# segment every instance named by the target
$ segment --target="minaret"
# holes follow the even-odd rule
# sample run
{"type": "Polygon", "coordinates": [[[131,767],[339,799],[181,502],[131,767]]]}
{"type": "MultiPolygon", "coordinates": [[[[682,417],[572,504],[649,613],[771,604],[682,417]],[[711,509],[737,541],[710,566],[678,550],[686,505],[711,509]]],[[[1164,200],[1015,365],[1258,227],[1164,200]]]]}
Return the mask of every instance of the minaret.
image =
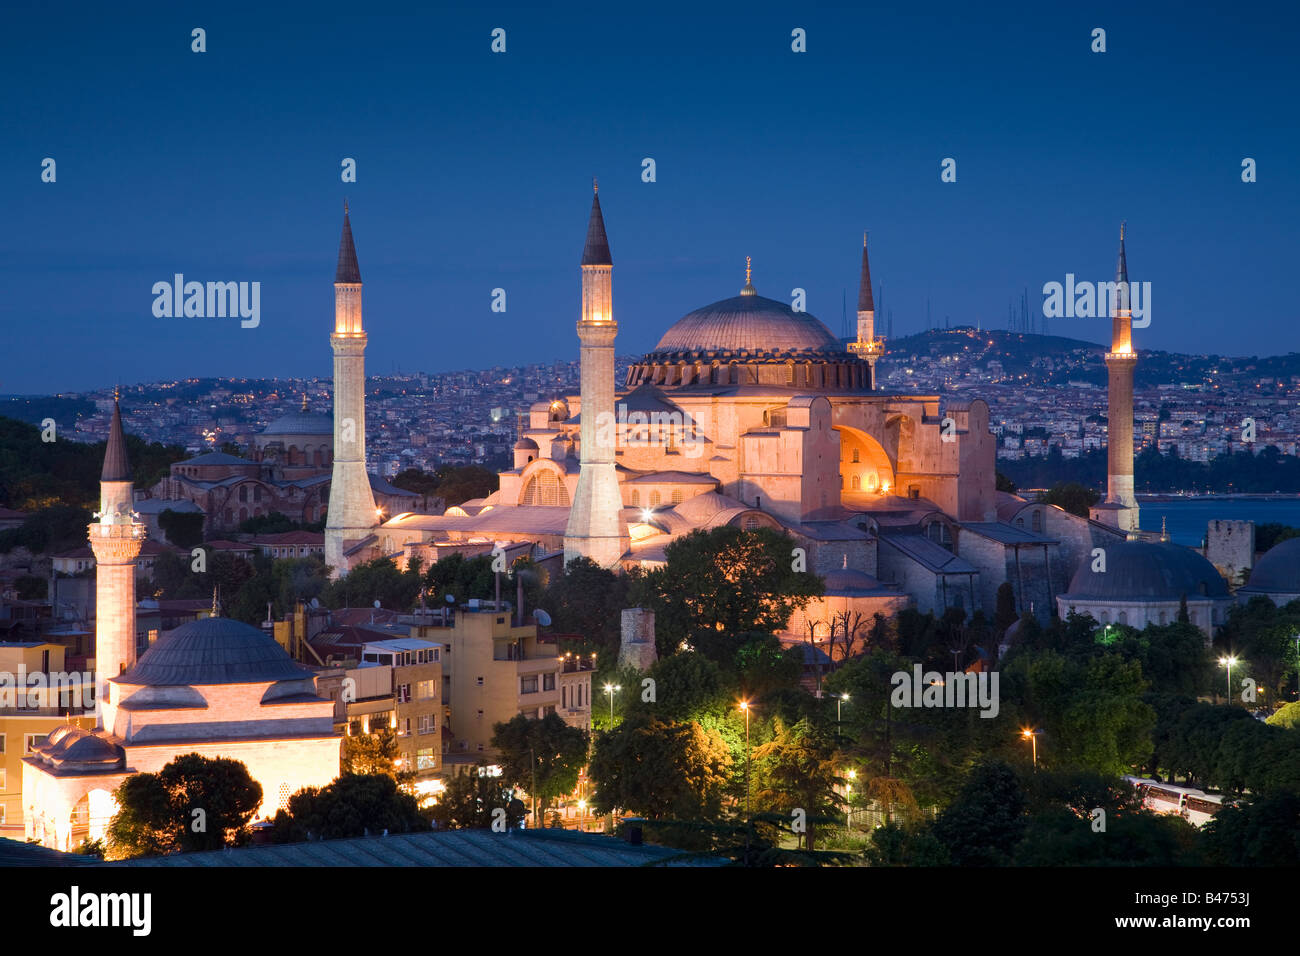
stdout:
{"type": "Polygon", "coordinates": [[[334,457],[325,534],[325,559],[336,578],[350,568],[344,554],[346,549],[368,535],[379,520],[366,469],[365,432],[365,380],[364,355],[367,339],[362,322],[362,285],[346,202],[335,281],[335,327],[331,340],[334,356],[334,457]]]}
{"type": "Polygon", "coordinates": [[[875,363],[883,352],[884,339],[875,337],[874,324],[874,304],[867,248],[867,235],[864,231],[859,296],[857,314],[857,340],[848,345],[850,352],[867,361],[870,369],[869,388],[874,390],[875,382],[875,363]]]}
{"type": "Polygon", "coordinates": [[[1104,359],[1108,369],[1108,489],[1106,504],[1113,506],[1115,527],[1125,531],[1136,531],[1139,526],[1139,511],[1134,492],[1133,439],[1133,392],[1134,370],[1137,358],[1133,348],[1129,288],[1124,241],[1124,223],[1121,224],[1116,276],[1116,289],[1112,311],[1112,344],[1104,359]]]}
{"type": "Polygon", "coordinates": [[[615,470],[614,396],[615,392],[614,345],[618,327],[612,313],[612,263],[596,185],[593,181],[593,200],[585,246],[581,260],[582,310],[577,330],[580,341],[580,472],[564,540],[565,563],[583,555],[605,568],[614,567],[628,547],[628,537],[621,519],[622,500],[615,470]]]}
{"type": "Polygon", "coordinates": [[[102,726],[102,706],[108,691],[107,682],[134,665],[136,658],[136,618],[135,579],[136,561],[146,536],[146,527],[133,512],[133,486],[118,402],[115,393],[115,404],[101,477],[100,507],[88,529],[89,542],[96,559],[95,701],[97,723],[102,726]]]}

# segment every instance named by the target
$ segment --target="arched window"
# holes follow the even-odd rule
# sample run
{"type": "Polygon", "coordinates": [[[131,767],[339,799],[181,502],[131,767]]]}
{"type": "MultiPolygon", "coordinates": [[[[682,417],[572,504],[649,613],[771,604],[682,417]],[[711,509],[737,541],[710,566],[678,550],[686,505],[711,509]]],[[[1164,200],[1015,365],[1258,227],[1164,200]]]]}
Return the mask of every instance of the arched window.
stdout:
{"type": "Polygon", "coordinates": [[[865,487],[868,492],[876,492],[879,488],[879,477],[874,471],[867,474],[865,487]]]}
{"type": "Polygon", "coordinates": [[[858,448],[854,448],[852,452],[852,463],[860,463],[860,451],[858,448]]]}
{"type": "Polygon", "coordinates": [[[248,502],[248,485],[241,485],[239,491],[239,502],[248,502]]]}
{"type": "Polygon", "coordinates": [[[661,497],[660,492],[656,490],[651,492],[649,498],[649,505],[651,508],[658,507],[661,503],[661,497]]]}
{"type": "Polygon", "coordinates": [[[671,495],[671,504],[676,505],[682,503],[683,497],[681,490],[674,490],[671,495]]]}
{"type": "Polygon", "coordinates": [[[1035,510],[1032,514],[1031,526],[1033,532],[1041,532],[1043,528],[1042,511],[1035,510]]]}
{"type": "Polygon", "coordinates": [[[744,524],[744,530],[748,531],[757,529],[759,526],[759,519],[754,514],[746,517],[744,524]]]}
{"type": "Polygon", "coordinates": [[[640,495],[638,490],[633,490],[631,493],[631,506],[636,507],[640,507],[640,495]]]}
{"type": "MultiPolygon", "coordinates": [[[[860,490],[860,479],[859,475],[854,474],[851,479],[851,489],[855,491],[860,490]]],[[[856,459],[856,452],[855,457],[856,459]]]]}
{"type": "Polygon", "coordinates": [[[1124,611],[1119,611],[1117,618],[1117,623],[1121,625],[1128,625],[1128,620],[1127,613],[1124,611]]]}

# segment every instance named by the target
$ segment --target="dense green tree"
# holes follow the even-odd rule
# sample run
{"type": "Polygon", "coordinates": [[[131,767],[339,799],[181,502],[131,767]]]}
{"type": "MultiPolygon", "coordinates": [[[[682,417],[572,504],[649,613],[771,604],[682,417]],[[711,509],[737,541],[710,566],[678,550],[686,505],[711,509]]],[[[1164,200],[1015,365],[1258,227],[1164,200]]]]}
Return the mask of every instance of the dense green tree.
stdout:
{"type": "Polygon", "coordinates": [[[1275,866],[1300,867],[1300,794],[1288,792],[1257,800],[1248,804],[1222,809],[1204,828],[1203,837],[1208,864],[1215,866],[1275,866]]]}
{"type": "Polygon", "coordinates": [[[1233,672],[1235,702],[1240,703],[1241,679],[1251,677],[1263,691],[1262,697],[1265,702],[1280,701],[1296,673],[1297,637],[1300,633],[1300,600],[1279,608],[1266,596],[1254,596],[1248,603],[1232,607],[1216,643],[1227,653],[1233,653],[1239,658],[1233,672]]]}
{"type": "MultiPolygon", "coordinates": [[[[457,552],[448,555],[431,564],[424,574],[424,586],[428,592],[429,606],[437,607],[446,605],[448,596],[453,597],[457,603],[463,604],[472,599],[492,599],[495,594],[495,580],[492,568],[493,560],[489,554],[468,558],[457,552]]],[[[503,584],[503,600],[506,595],[503,584]]]]}
{"type": "Polygon", "coordinates": [[[401,790],[390,774],[345,774],[323,788],[307,787],[290,796],[287,811],[281,809],[276,816],[271,840],[278,843],[299,842],[312,839],[328,840],[391,833],[415,832],[428,829],[428,824],[419,812],[415,797],[401,790]]]}
{"type": "Polygon", "coordinates": [[[249,836],[247,827],[262,801],[262,787],[251,778],[244,763],[226,758],[208,758],[196,753],[176,757],[155,774],[135,774],[125,780],[114,794],[120,808],[107,829],[108,852],[115,858],[217,849],[246,842],[249,836]]]}
{"type": "Polygon", "coordinates": [[[953,802],[939,815],[933,826],[933,834],[946,849],[953,864],[959,866],[1008,865],[1024,833],[1027,822],[1026,811],[1027,800],[1015,771],[1007,764],[989,763],[975,767],[953,802]]]}
{"type": "Polygon", "coordinates": [[[695,722],[670,723],[654,720],[646,722],[629,721],[597,737],[589,771],[595,790],[591,803],[599,814],[622,809],[653,819],[685,819],[716,818],[720,812],[732,762],[730,751],[717,731],[708,732],[695,722]]]}
{"type": "Polygon", "coordinates": [[[519,713],[509,721],[495,723],[491,745],[498,751],[503,780],[506,784],[523,788],[541,804],[540,809],[543,816],[547,807],[557,798],[572,792],[576,787],[581,769],[586,764],[588,737],[583,730],[569,726],[560,716],[551,711],[539,720],[519,713]]]}
{"type": "Polygon", "coordinates": [[[390,727],[385,726],[367,734],[357,734],[343,737],[340,765],[340,775],[358,775],[362,776],[381,775],[390,777],[405,791],[410,792],[416,775],[415,768],[402,763],[396,732],[390,727]]]}
{"type": "Polygon", "coordinates": [[[671,654],[683,640],[718,661],[729,661],[735,649],[736,636],[748,633],[776,633],[786,625],[795,609],[824,592],[822,578],[805,571],[797,571],[794,541],[784,533],[764,528],[749,530],[726,526],[705,531],[700,529],[672,541],[665,549],[666,564],[647,573],[633,588],[632,601],[655,610],[657,644],[661,655],[671,654]]]}
{"type": "Polygon", "coordinates": [[[863,853],[872,866],[912,867],[945,866],[950,863],[950,858],[946,847],[937,839],[930,826],[914,825],[904,825],[889,821],[871,832],[871,844],[863,853]]]}
{"type": "Polygon", "coordinates": [[[1270,725],[1295,730],[1300,728],[1300,700],[1286,704],[1268,717],[1266,722],[1270,725]]]}
{"type": "Polygon", "coordinates": [[[203,539],[204,514],[196,512],[183,512],[165,509],[158,515],[158,525],[169,543],[183,549],[191,549],[201,543],[203,539]]]}
{"type": "Polygon", "coordinates": [[[803,835],[803,849],[815,851],[817,829],[822,823],[838,818],[844,800],[839,791],[846,783],[837,766],[837,754],[833,737],[817,729],[805,719],[788,727],[778,720],[773,739],[756,749],[753,755],[755,800],[756,807],[788,815],[802,810],[806,830],[803,835]]]}
{"type": "Polygon", "coordinates": [[[587,557],[578,557],[568,562],[561,571],[552,575],[537,601],[550,614],[554,631],[559,634],[575,634],[580,636],[579,652],[596,652],[601,660],[617,656],[621,632],[621,611],[628,606],[628,577],[603,568],[587,557]]]}
{"type": "Polygon", "coordinates": [[[0,531],[0,553],[8,553],[19,546],[35,554],[54,554],[85,544],[88,525],[92,519],[91,512],[87,508],[54,502],[30,514],[19,527],[0,531]]]}
{"type": "Polygon", "coordinates": [[[400,611],[411,611],[424,586],[424,578],[418,567],[409,567],[402,572],[390,558],[381,558],[357,565],[347,574],[323,589],[320,600],[328,607],[333,608],[368,606],[378,599],[382,608],[400,611]]]}
{"type": "Polygon", "coordinates": [[[498,820],[510,829],[517,828],[526,815],[526,809],[521,801],[515,798],[512,790],[504,784],[502,777],[489,775],[487,764],[481,762],[467,772],[458,774],[449,781],[431,811],[431,818],[437,827],[443,829],[488,829],[498,820]]]}

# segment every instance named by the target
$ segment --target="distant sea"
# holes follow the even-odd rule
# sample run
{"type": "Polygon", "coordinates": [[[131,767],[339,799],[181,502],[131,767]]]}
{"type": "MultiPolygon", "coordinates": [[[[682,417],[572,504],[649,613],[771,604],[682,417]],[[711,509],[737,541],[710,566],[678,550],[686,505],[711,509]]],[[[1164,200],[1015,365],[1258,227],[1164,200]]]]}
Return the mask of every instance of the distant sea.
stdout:
{"type": "Polygon", "coordinates": [[[1173,542],[1198,548],[1204,540],[1209,521],[1213,519],[1250,520],[1257,524],[1276,523],[1300,527],[1300,496],[1282,499],[1268,499],[1229,497],[1147,500],[1139,496],[1141,528],[1145,531],[1160,531],[1162,519],[1167,519],[1167,529],[1173,542]]]}

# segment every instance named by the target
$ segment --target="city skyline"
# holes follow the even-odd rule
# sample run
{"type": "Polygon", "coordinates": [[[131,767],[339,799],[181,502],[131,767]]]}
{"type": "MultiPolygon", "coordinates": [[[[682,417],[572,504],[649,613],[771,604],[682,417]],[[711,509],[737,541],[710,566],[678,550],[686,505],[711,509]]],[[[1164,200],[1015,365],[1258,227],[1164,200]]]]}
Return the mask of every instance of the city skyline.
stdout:
{"type": "MultiPolygon", "coordinates": [[[[617,260],[621,352],[647,352],[665,326],[701,303],[736,294],[750,255],[759,294],[786,301],[801,287],[807,310],[837,331],[857,281],[858,236],[869,229],[882,319],[892,311],[896,337],[925,329],[927,305],[934,322],[1004,327],[1007,304],[1028,287],[1031,310],[1041,308],[1043,283],[1110,276],[1120,220],[1127,219],[1132,278],[1152,282],[1154,322],[1137,334],[1137,349],[1265,355],[1282,348],[1294,309],[1285,282],[1297,191],[1278,171],[1296,136],[1271,121],[1290,86],[1280,32],[1249,31],[1210,12],[1188,12],[1177,22],[1103,7],[1088,18],[1060,13],[939,18],[927,33],[927,60],[885,39],[918,31],[907,13],[694,14],[687,22],[520,12],[416,18],[399,34],[393,18],[358,16],[345,36],[318,25],[259,20],[255,32],[239,14],[132,13],[52,44],[50,22],[19,23],[32,42],[5,57],[17,74],[42,50],[41,86],[14,80],[15,141],[0,170],[13,187],[4,257],[10,293],[0,314],[16,354],[45,355],[57,327],[57,359],[0,366],[0,394],[42,394],[97,387],[96,371],[110,366],[126,382],[171,377],[325,375],[334,235],[345,196],[350,200],[367,283],[374,372],[410,367],[430,372],[561,359],[571,354],[583,195],[598,175],[617,260]],[[260,282],[261,322],[255,329],[227,319],[155,318],[150,288],[178,273],[199,281],[260,282]],[[1240,65],[1249,97],[1194,68],[1208,42],[1240,65]],[[112,90],[138,72],[152,82],[120,110],[112,90]],[[206,28],[207,53],[190,52],[190,28],[206,28]],[[1243,156],[1259,162],[1259,182],[1241,182],[1243,156]],[[1090,52],[1093,27],[1107,29],[1108,51],[1090,52]],[[957,182],[941,183],[941,160],[956,159],[957,182]],[[343,159],[357,160],[357,183],[340,181],[343,159]],[[57,181],[41,182],[42,158],[57,160],[57,181]],[[506,53],[491,53],[492,29],[506,29],[506,53]],[[791,51],[793,28],[806,30],[807,53],[791,51]],[[649,66],[667,50],[678,52],[673,69],[649,66]],[[506,312],[492,312],[493,289],[505,289],[506,312]],[[644,158],[655,159],[656,182],[642,182],[644,158]],[[1225,312],[1244,320],[1224,337],[1225,312]],[[872,57],[860,59],[863,38],[875,38],[872,57]],[[1051,79],[1022,83],[1039,66],[1051,79]],[[563,52],[582,48],[581,66],[563,52]]],[[[1104,343],[1108,319],[1053,319],[1053,333],[1104,343]]]]}

